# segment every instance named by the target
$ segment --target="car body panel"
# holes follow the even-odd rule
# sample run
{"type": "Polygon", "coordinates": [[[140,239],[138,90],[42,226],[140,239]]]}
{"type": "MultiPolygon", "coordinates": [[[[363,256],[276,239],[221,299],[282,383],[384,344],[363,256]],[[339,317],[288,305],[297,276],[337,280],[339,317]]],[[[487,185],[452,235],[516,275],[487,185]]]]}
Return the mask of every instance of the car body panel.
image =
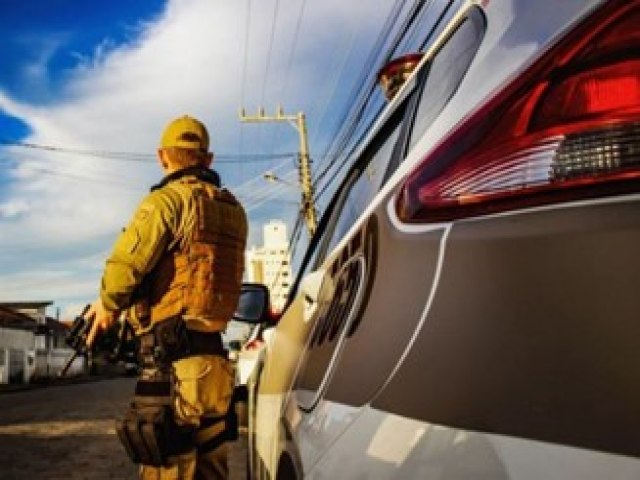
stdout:
{"type": "Polygon", "coordinates": [[[340,436],[329,451],[306,474],[306,478],[317,480],[345,478],[406,479],[420,478],[438,480],[454,479],[521,480],[557,479],[578,478],[588,480],[599,480],[606,478],[629,480],[638,478],[639,467],[637,459],[500,435],[479,433],[445,427],[391,414],[366,406],[351,427],[340,436]]]}
{"type": "MultiPolygon", "coordinates": [[[[306,271],[309,288],[305,291],[305,278],[262,353],[254,391],[250,396],[254,421],[249,446],[253,478],[506,478],[602,478],[604,472],[619,478],[640,478],[640,452],[632,438],[640,425],[632,415],[640,390],[632,387],[638,367],[634,355],[640,296],[633,295],[640,276],[640,255],[628,258],[640,238],[639,196],[564,203],[451,222],[420,225],[402,224],[395,214],[395,202],[403,180],[458,125],[490,100],[604,1],[568,0],[554,3],[552,16],[547,2],[489,1],[433,1],[434,12],[442,14],[443,24],[436,26],[422,68],[472,9],[483,9],[487,27],[471,62],[445,106],[409,151],[394,148],[388,161],[400,164],[339,238],[330,238],[354,181],[347,175],[328,211],[326,231],[309,258],[317,255],[318,265],[306,271]],[[615,319],[609,319],[610,304],[622,304],[615,319]]],[[[412,77],[376,123],[355,157],[366,158],[417,92],[420,71],[412,77]]]]}
{"type": "Polygon", "coordinates": [[[640,390],[635,379],[640,378],[640,363],[637,359],[640,301],[636,286],[640,284],[640,255],[628,256],[640,243],[640,204],[637,197],[598,204],[587,202],[580,205],[459,222],[453,226],[447,240],[442,272],[433,304],[407,358],[381,394],[371,404],[373,408],[442,425],[505,434],[631,455],[640,456],[640,444],[634,440],[640,427],[636,406],[640,403],[640,390]]]}

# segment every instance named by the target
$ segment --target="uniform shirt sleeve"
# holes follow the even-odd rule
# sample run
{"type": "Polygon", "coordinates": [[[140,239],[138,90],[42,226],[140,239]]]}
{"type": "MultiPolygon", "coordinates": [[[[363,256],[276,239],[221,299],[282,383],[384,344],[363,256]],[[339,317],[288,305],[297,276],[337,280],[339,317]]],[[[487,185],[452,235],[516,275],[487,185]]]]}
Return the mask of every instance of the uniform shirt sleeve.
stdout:
{"type": "Polygon", "coordinates": [[[131,298],[136,289],[142,281],[145,275],[151,271],[175,237],[179,218],[180,203],[168,193],[164,188],[151,193],[141,202],[128,226],[124,229],[115,242],[112,252],[106,263],[102,279],[100,295],[102,302],[107,310],[120,310],[130,306],[131,298]]]}

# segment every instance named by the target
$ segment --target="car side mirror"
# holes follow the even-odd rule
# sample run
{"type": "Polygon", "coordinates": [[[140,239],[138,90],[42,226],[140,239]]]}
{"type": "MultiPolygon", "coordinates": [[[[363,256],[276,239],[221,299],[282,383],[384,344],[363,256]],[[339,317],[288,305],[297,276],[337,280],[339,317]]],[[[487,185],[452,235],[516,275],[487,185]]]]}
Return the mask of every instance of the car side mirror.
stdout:
{"type": "Polygon", "coordinates": [[[238,305],[232,319],[238,321],[251,324],[258,324],[266,322],[273,322],[270,311],[269,290],[265,285],[257,283],[243,283],[241,289],[238,305]]]}

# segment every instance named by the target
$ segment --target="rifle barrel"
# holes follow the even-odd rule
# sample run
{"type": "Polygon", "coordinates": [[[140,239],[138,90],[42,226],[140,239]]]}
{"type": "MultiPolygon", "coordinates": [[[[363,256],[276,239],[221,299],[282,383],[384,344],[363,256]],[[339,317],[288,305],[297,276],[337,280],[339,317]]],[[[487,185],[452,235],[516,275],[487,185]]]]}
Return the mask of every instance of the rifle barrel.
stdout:
{"type": "Polygon", "coordinates": [[[60,377],[64,377],[73,362],[77,357],[78,356],[78,352],[74,352],[73,354],[67,361],[63,368],[58,375],[60,377]]]}

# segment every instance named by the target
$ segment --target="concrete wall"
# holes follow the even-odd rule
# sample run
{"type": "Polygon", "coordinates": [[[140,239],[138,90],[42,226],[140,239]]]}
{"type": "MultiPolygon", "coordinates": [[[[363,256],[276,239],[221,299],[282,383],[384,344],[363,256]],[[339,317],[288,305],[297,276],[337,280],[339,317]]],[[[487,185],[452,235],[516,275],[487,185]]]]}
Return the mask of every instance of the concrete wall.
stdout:
{"type": "Polygon", "coordinates": [[[0,383],[8,383],[11,381],[21,383],[27,382],[29,379],[30,367],[28,363],[28,352],[33,350],[35,343],[35,338],[33,332],[24,330],[0,328],[0,365],[0,383]]]}
{"type": "Polygon", "coordinates": [[[0,347],[0,384],[4,384],[8,383],[8,350],[0,347]]]}
{"type": "MultiPolygon", "coordinates": [[[[67,348],[61,349],[38,349],[34,352],[34,364],[31,374],[32,378],[52,378],[58,376],[64,366],[68,360],[73,354],[73,350],[67,348]]],[[[86,373],[84,357],[77,357],[69,368],[66,374],[68,377],[86,373]]]]}
{"type": "Polygon", "coordinates": [[[28,350],[33,350],[35,346],[35,337],[32,331],[12,329],[4,328],[0,327],[0,348],[10,348],[28,350]]]}
{"type": "MultiPolygon", "coordinates": [[[[39,348],[36,344],[36,336],[29,331],[0,328],[0,383],[19,382],[25,383],[38,378],[52,378],[57,376],[73,353],[72,349],[64,348],[55,348],[51,349],[39,348]]],[[[81,357],[75,360],[69,369],[67,375],[71,376],[85,373],[85,360],[81,357]]],[[[40,339],[44,340],[44,336],[37,336],[40,339]]]]}

